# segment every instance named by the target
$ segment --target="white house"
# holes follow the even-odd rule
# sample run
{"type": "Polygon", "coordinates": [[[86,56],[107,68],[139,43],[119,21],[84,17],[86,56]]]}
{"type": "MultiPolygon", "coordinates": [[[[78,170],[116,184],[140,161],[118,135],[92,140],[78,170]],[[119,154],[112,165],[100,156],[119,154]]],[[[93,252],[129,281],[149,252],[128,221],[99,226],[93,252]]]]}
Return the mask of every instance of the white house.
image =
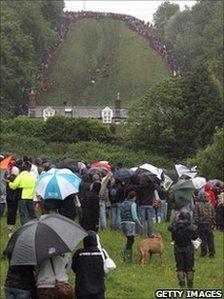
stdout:
{"type": "Polygon", "coordinates": [[[103,123],[107,124],[111,124],[112,123],[113,115],[113,110],[109,107],[108,106],[103,109],[102,110],[101,114],[103,123]]]}
{"type": "Polygon", "coordinates": [[[43,116],[45,122],[49,116],[50,117],[51,117],[55,115],[55,110],[51,107],[50,106],[46,107],[43,111],[43,116]]]}

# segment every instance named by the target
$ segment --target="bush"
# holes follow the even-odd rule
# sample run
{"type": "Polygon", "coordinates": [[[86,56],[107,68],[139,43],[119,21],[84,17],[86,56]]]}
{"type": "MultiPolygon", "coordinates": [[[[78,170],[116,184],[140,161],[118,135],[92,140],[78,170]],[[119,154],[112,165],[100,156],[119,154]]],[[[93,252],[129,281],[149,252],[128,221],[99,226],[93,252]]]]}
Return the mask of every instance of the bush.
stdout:
{"type": "Polygon", "coordinates": [[[6,134],[11,133],[25,136],[36,137],[41,137],[43,134],[44,123],[43,120],[37,119],[28,118],[23,116],[18,117],[13,119],[9,119],[1,120],[1,132],[2,134],[6,134]]]}
{"type": "Polygon", "coordinates": [[[196,165],[198,165],[199,170],[199,174],[207,179],[214,179],[214,178],[218,179],[223,180],[223,168],[224,162],[223,149],[224,127],[221,127],[223,128],[217,130],[214,136],[214,139],[212,144],[208,145],[205,149],[198,152],[194,158],[190,159],[188,159],[189,164],[196,165]]]}
{"type": "Polygon", "coordinates": [[[1,144],[0,151],[3,153],[12,152],[15,157],[20,158],[24,155],[26,155],[30,157],[35,158],[42,155],[49,157],[53,161],[57,161],[61,159],[66,153],[67,149],[67,145],[62,143],[46,143],[41,139],[39,138],[20,135],[16,133],[9,133],[7,134],[3,134],[1,140],[1,144]]]}
{"type": "Polygon", "coordinates": [[[46,151],[46,145],[41,139],[34,137],[26,136],[15,133],[10,133],[6,134],[2,134],[1,139],[1,152],[10,152],[17,157],[21,157],[20,158],[24,155],[35,157],[39,155],[43,150],[46,151]]]}
{"type": "Polygon", "coordinates": [[[108,127],[107,127],[98,120],[90,119],[83,119],[67,118],[59,116],[49,118],[45,123],[44,130],[44,137],[48,141],[57,142],[72,143],[80,141],[84,141],[97,140],[100,142],[110,142],[114,140],[113,136],[108,127]]]}
{"type": "Polygon", "coordinates": [[[165,159],[155,155],[144,153],[146,152],[132,152],[125,149],[123,147],[106,144],[101,143],[97,142],[80,142],[78,143],[69,145],[67,150],[67,154],[71,157],[77,160],[82,160],[90,163],[96,161],[102,160],[106,160],[115,165],[121,163],[125,167],[132,167],[140,165],[144,163],[150,163],[158,167],[171,167],[171,162],[166,160],[165,159]]]}

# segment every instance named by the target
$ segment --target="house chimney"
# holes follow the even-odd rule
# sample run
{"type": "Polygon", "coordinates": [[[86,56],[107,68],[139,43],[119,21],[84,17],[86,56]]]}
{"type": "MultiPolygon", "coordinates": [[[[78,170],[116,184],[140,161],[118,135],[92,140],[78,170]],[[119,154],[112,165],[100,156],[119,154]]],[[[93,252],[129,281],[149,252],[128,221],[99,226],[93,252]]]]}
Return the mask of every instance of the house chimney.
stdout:
{"type": "Polygon", "coordinates": [[[117,119],[121,118],[121,103],[120,94],[118,91],[117,96],[117,97],[115,101],[114,102],[115,118],[119,118],[117,119]]]}
{"type": "Polygon", "coordinates": [[[35,108],[37,103],[37,99],[36,94],[34,91],[35,90],[31,90],[28,95],[28,104],[29,108],[35,108]]]}

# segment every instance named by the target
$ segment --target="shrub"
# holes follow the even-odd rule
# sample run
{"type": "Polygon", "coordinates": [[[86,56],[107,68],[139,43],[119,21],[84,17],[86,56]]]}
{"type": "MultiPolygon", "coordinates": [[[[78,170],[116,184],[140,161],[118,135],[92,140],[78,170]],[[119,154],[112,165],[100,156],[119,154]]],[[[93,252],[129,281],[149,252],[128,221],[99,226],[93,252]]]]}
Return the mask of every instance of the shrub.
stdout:
{"type": "Polygon", "coordinates": [[[7,134],[2,134],[1,139],[1,152],[11,152],[17,157],[21,157],[24,155],[34,157],[38,156],[42,151],[43,153],[43,148],[46,152],[46,145],[41,139],[34,137],[26,136],[15,133],[9,133],[7,134]]]}
{"type": "Polygon", "coordinates": [[[84,141],[97,140],[101,142],[110,142],[114,139],[112,134],[108,128],[98,120],[90,119],[83,119],[67,118],[59,116],[49,118],[45,123],[44,130],[44,138],[49,141],[56,142],[72,143],[80,141],[84,141]]]}
{"type": "Polygon", "coordinates": [[[28,118],[23,116],[18,117],[13,119],[9,119],[1,120],[1,133],[4,134],[12,133],[19,134],[25,136],[37,137],[41,137],[43,134],[44,123],[43,120],[37,119],[28,118]]]}
{"type": "Polygon", "coordinates": [[[213,142],[204,149],[199,151],[194,158],[190,159],[188,159],[189,164],[196,165],[198,165],[200,175],[203,176],[208,179],[214,179],[214,178],[218,179],[223,180],[223,171],[224,159],[223,152],[224,148],[223,145],[224,131],[224,127],[221,127],[223,128],[217,130],[214,136],[214,138],[213,142]]]}
{"type": "Polygon", "coordinates": [[[80,142],[78,143],[69,145],[67,150],[67,154],[71,157],[78,160],[83,160],[89,163],[96,161],[102,160],[106,160],[115,165],[121,163],[125,167],[131,167],[140,165],[144,163],[150,163],[158,167],[171,167],[171,162],[166,160],[165,159],[155,155],[144,153],[146,152],[132,152],[125,149],[123,147],[95,142],[80,142]]]}

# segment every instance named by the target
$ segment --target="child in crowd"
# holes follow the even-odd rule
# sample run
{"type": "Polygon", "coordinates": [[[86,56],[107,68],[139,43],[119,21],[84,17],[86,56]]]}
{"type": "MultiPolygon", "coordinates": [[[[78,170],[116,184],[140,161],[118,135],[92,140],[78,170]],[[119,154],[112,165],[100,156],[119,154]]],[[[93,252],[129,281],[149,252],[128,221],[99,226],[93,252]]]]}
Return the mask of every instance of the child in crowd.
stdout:
{"type": "Polygon", "coordinates": [[[124,261],[129,263],[132,262],[132,247],[134,243],[134,238],[136,234],[136,223],[142,228],[144,227],[138,218],[137,213],[137,207],[135,202],[136,200],[136,193],[133,189],[128,192],[127,198],[121,205],[121,223],[122,229],[127,239],[127,241],[124,252],[124,261]]]}
{"type": "Polygon", "coordinates": [[[181,212],[177,220],[172,223],[168,228],[172,235],[172,239],[174,242],[174,252],[176,264],[177,276],[179,282],[179,286],[182,288],[185,287],[185,276],[187,281],[187,288],[193,288],[194,272],[194,247],[191,240],[196,240],[198,236],[197,232],[196,227],[192,225],[191,220],[191,215],[185,212],[181,212]]]}

